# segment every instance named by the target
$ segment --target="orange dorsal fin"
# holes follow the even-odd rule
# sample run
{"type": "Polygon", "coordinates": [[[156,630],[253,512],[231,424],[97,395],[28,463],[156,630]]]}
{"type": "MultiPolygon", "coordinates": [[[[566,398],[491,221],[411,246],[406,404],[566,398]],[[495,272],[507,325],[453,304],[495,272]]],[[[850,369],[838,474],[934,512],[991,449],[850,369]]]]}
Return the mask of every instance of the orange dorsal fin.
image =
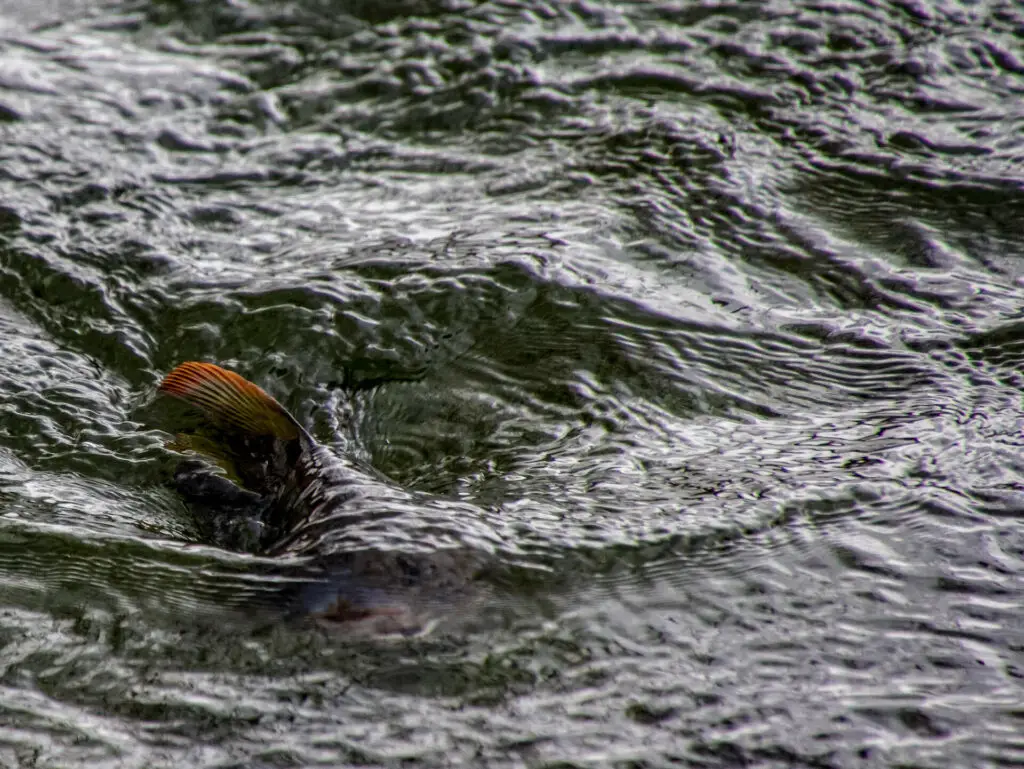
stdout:
{"type": "Polygon", "coordinates": [[[291,440],[299,437],[301,429],[296,421],[278,402],[259,387],[235,373],[211,363],[186,362],[179,365],[168,374],[158,388],[161,392],[183,400],[205,412],[216,425],[252,435],[272,435],[283,440],[291,440]]]}

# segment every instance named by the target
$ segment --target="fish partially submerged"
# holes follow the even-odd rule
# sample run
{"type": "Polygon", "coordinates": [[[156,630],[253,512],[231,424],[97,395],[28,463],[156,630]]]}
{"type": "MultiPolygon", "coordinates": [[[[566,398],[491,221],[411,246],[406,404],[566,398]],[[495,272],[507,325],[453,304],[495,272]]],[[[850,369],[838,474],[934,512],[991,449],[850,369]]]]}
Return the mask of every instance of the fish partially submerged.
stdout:
{"type": "Polygon", "coordinates": [[[292,598],[293,608],[331,625],[360,626],[375,632],[417,633],[439,614],[472,601],[474,581],[484,561],[482,555],[498,541],[485,527],[474,528],[472,508],[458,525],[460,535],[468,532],[478,547],[467,547],[464,537],[452,537],[453,506],[403,490],[354,459],[338,455],[318,443],[281,404],[255,384],[232,372],[211,363],[185,362],[169,372],[158,389],[201,410],[209,421],[209,435],[179,436],[177,448],[203,454],[226,471],[237,483],[194,460],[182,462],[175,475],[175,486],[193,505],[206,509],[248,549],[269,555],[287,556],[310,564],[304,586],[292,598]],[[416,519],[419,529],[403,530],[402,517],[416,519]],[[381,548],[366,545],[384,539],[398,546],[381,548]],[[409,537],[430,537],[429,548],[409,537]]]}

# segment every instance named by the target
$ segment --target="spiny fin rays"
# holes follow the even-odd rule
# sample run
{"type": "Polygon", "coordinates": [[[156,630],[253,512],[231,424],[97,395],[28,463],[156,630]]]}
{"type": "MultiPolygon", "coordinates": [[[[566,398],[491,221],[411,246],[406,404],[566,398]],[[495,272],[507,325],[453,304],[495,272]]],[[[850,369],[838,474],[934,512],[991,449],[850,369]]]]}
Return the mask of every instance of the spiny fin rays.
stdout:
{"type": "Polygon", "coordinates": [[[273,398],[259,387],[235,373],[214,364],[198,362],[186,362],[179,365],[166,376],[158,388],[160,392],[180,399],[204,411],[217,426],[255,436],[272,435],[283,440],[293,440],[300,436],[300,427],[293,417],[273,398]]]}

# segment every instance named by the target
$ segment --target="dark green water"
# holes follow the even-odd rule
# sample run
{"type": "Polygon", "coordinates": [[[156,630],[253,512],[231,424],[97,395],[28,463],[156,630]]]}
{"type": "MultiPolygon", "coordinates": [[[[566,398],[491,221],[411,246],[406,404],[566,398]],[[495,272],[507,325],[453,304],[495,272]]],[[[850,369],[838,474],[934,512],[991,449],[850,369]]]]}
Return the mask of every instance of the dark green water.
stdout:
{"type": "Polygon", "coordinates": [[[1024,10],[1015,2],[690,2],[252,1],[40,4],[5,0],[0,18],[0,767],[986,767],[1024,764],[1024,10]],[[153,390],[163,373],[184,359],[215,360],[264,385],[327,444],[365,458],[401,486],[439,496],[399,526],[362,533],[373,545],[433,547],[461,538],[509,567],[493,598],[454,629],[403,642],[352,641],[265,617],[251,608],[279,588],[266,561],[204,543],[191,513],[164,483],[175,464],[153,390]]]}

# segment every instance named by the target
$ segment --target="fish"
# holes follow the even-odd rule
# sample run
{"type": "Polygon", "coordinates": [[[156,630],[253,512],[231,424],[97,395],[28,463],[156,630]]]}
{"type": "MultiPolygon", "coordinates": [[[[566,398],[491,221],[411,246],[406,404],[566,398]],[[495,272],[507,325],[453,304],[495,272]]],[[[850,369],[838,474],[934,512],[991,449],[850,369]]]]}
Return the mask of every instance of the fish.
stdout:
{"type": "Polygon", "coordinates": [[[362,461],[326,448],[283,406],[258,385],[214,363],[191,361],[178,365],[164,377],[157,391],[187,404],[205,416],[199,432],[179,433],[169,447],[190,455],[175,469],[173,485],[207,526],[208,536],[235,548],[303,564],[302,587],[282,599],[289,613],[311,618],[318,624],[360,633],[413,635],[427,632],[443,616],[464,608],[479,598],[478,584],[489,556],[500,542],[500,536],[486,527],[475,507],[404,490],[362,461]]]}

